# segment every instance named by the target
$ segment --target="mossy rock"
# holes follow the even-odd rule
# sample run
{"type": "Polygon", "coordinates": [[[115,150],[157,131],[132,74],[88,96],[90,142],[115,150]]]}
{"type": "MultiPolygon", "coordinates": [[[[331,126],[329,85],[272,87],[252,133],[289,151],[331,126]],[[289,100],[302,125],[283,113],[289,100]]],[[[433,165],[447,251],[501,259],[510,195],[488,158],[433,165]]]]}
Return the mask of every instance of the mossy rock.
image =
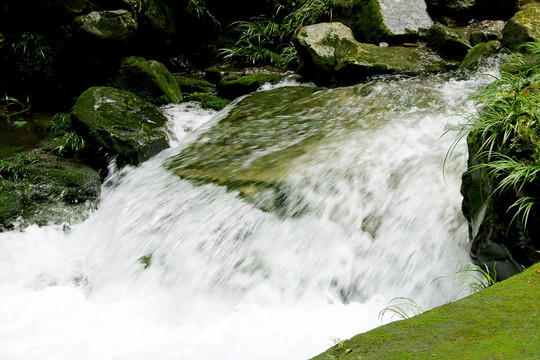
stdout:
{"type": "Polygon", "coordinates": [[[176,25],[174,19],[174,15],[170,7],[164,2],[160,0],[141,0],[141,8],[140,15],[141,29],[147,33],[146,36],[156,36],[163,39],[171,36],[176,30],[176,25]]]}
{"type": "Polygon", "coordinates": [[[91,38],[108,41],[116,41],[125,42],[133,38],[138,28],[138,25],[136,20],[128,10],[120,9],[122,10],[114,10],[96,11],[75,18],[75,23],[79,32],[91,38]]]}
{"type": "Polygon", "coordinates": [[[357,2],[355,14],[357,17],[356,25],[361,31],[362,38],[371,43],[377,43],[381,41],[393,41],[410,39],[416,37],[421,29],[427,29],[434,24],[427,12],[426,4],[424,0],[366,0],[357,2]]]}
{"type": "Polygon", "coordinates": [[[180,88],[183,94],[199,93],[203,93],[216,94],[216,87],[210,82],[206,80],[189,76],[183,75],[173,75],[180,88]]]}
{"type": "Polygon", "coordinates": [[[213,84],[217,85],[223,78],[224,77],[222,71],[215,67],[213,67],[205,69],[205,76],[204,74],[205,80],[206,80],[213,84]]]}
{"type": "Polygon", "coordinates": [[[222,109],[232,101],[225,99],[223,99],[214,95],[206,93],[193,93],[186,96],[185,101],[193,101],[198,102],[203,109],[209,109],[218,111],[222,109]]]}
{"type": "Polygon", "coordinates": [[[394,359],[502,359],[509,360],[536,359],[540,351],[540,339],[536,330],[540,327],[540,317],[535,315],[540,311],[538,303],[540,296],[540,264],[536,264],[522,273],[458,301],[441,306],[406,320],[391,323],[341,342],[332,348],[311,360],[394,359]]]}
{"type": "Polygon", "coordinates": [[[18,185],[17,183],[0,178],[0,232],[7,230],[11,227],[11,224],[17,217],[21,213],[25,203],[24,188],[23,184],[18,185]]]}
{"type": "Polygon", "coordinates": [[[5,171],[0,174],[0,230],[10,229],[12,224],[16,220],[28,223],[37,223],[42,226],[51,223],[60,223],[66,220],[61,214],[65,208],[76,204],[83,205],[88,202],[95,202],[99,196],[101,187],[101,178],[98,172],[79,160],[45,153],[37,149],[28,155],[18,154],[4,161],[10,161],[18,171],[10,173],[5,171]],[[51,208],[56,210],[51,212],[51,208]]]}
{"type": "Polygon", "coordinates": [[[280,74],[260,73],[247,75],[232,75],[222,79],[218,85],[218,91],[219,95],[225,98],[232,99],[255,91],[263,85],[267,83],[275,84],[282,80],[284,76],[280,74]]]}
{"type": "Polygon", "coordinates": [[[464,58],[472,47],[469,41],[467,34],[456,29],[451,28],[441,24],[435,24],[428,30],[428,44],[444,57],[449,59],[460,60],[464,58]]]}
{"type": "Polygon", "coordinates": [[[540,3],[535,2],[524,5],[520,9],[506,24],[502,32],[503,36],[502,42],[504,46],[511,50],[519,50],[520,46],[525,42],[540,41],[540,3]]]}
{"type": "Polygon", "coordinates": [[[473,71],[477,70],[483,61],[491,56],[492,56],[500,51],[502,47],[501,42],[494,40],[486,43],[482,43],[474,46],[468,53],[460,64],[459,68],[466,70],[473,71]]]}
{"type": "Polygon", "coordinates": [[[360,43],[355,40],[351,30],[340,23],[322,23],[301,28],[295,41],[297,49],[304,66],[303,70],[308,76],[322,79],[334,76],[344,81],[353,82],[371,75],[382,74],[397,74],[416,75],[447,70],[450,64],[442,59],[434,52],[426,48],[390,47],[381,47],[371,44],[360,43]]]}
{"type": "Polygon", "coordinates": [[[118,87],[136,94],[156,105],[161,105],[169,103],[178,103],[182,101],[182,93],[175,78],[162,63],[155,60],[147,60],[141,57],[131,56],[123,60],[119,73],[115,83],[118,87]]]}
{"type": "Polygon", "coordinates": [[[99,168],[104,169],[111,158],[116,158],[118,165],[131,164],[137,164],[147,159],[169,146],[164,129],[166,119],[159,108],[136,95],[124,90],[108,87],[92,87],[79,96],[72,110],[71,116],[73,124],[77,131],[87,142],[87,152],[92,163],[99,168]]]}

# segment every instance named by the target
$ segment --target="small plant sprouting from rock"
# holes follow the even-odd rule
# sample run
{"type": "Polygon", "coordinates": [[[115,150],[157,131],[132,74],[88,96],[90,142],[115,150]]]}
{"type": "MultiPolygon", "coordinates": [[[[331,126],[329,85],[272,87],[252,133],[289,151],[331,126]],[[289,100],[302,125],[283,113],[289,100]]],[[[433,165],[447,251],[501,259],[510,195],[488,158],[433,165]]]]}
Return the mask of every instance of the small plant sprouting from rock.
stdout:
{"type": "Polygon", "coordinates": [[[74,131],[71,127],[71,121],[69,113],[57,113],[53,118],[49,126],[50,131],[55,137],[57,144],[58,144],[54,150],[59,154],[76,154],[80,152],[85,148],[86,144],[85,140],[74,131]]]}

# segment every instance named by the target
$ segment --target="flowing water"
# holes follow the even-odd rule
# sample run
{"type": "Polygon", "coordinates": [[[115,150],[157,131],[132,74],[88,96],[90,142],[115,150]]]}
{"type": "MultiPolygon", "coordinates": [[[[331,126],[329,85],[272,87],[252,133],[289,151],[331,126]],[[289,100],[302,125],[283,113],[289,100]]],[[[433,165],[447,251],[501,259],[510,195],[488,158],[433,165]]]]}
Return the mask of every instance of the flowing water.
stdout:
{"type": "Polygon", "coordinates": [[[61,226],[33,227],[0,234],[0,359],[224,359],[309,359],[334,343],[392,320],[390,316],[379,318],[379,314],[394,297],[409,297],[427,309],[464,296],[463,284],[444,276],[454,274],[468,259],[467,227],[460,211],[460,177],[466,163],[465,144],[460,144],[442,167],[456,134],[441,135],[464,119],[458,115],[473,110],[466,99],[486,78],[458,79],[436,76],[421,78],[375,80],[367,84],[337,89],[291,86],[269,88],[240,100],[216,115],[187,105],[166,107],[172,131],[171,148],[139,166],[113,170],[103,186],[100,206],[83,222],[61,226]]]}

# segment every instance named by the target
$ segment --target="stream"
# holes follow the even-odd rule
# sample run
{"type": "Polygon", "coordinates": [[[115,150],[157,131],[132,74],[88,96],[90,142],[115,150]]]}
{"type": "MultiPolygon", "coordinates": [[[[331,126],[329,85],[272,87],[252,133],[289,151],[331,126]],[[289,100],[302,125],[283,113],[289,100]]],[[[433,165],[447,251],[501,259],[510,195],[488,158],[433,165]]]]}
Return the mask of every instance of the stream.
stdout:
{"type": "Polygon", "coordinates": [[[467,99],[478,87],[490,81],[488,76],[457,77],[436,75],[415,78],[381,77],[355,86],[329,89],[289,82],[264,88],[234,102],[219,113],[202,110],[191,104],[168,105],[164,109],[170,121],[171,147],[137,167],[113,168],[103,185],[99,208],[90,211],[84,221],[0,233],[0,359],[131,359],[307,360],[341,340],[400,318],[380,314],[396,296],[411,299],[427,309],[458,299],[470,293],[465,284],[451,277],[470,263],[467,224],[461,213],[460,185],[467,158],[464,140],[446,157],[458,134],[453,130],[474,107],[467,99]]]}

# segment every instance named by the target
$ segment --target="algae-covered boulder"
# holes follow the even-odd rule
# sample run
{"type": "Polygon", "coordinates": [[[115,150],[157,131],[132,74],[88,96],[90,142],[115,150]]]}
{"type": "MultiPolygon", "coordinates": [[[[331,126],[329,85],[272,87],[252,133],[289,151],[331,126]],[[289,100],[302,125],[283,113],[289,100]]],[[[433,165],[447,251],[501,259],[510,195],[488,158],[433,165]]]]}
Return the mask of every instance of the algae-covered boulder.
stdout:
{"type": "Polygon", "coordinates": [[[74,126],[87,142],[92,163],[99,168],[105,168],[110,158],[116,158],[119,165],[130,164],[137,164],[151,157],[168,146],[167,138],[163,128],[167,119],[156,106],[129,92],[111,87],[92,87],[83,93],[77,100],[72,110],[71,116],[74,126]]]}
{"type": "Polygon", "coordinates": [[[123,10],[114,10],[96,11],[75,18],[75,23],[79,31],[91,38],[110,41],[128,41],[134,36],[138,28],[138,25],[136,20],[130,12],[122,9],[123,10]]]}
{"type": "Polygon", "coordinates": [[[28,156],[24,154],[18,154],[2,161],[2,170],[0,174],[0,231],[11,228],[14,221],[44,225],[54,223],[61,223],[67,220],[66,215],[67,207],[77,204],[83,205],[89,201],[95,202],[100,194],[101,178],[97,171],[77,160],[43,152],[37,149],[28,156]]]}
{"type": "Polygon", "coordinates": [[[180,88],[183,94],[196,93],[196,92],[201,93],[209,93],[213,94],[216,92],[216,88],[213,83],[203,79],[191,76],[183,75],[173,75],[180,88]]]}
{"type": "Polygon", "coordinates": [[[270,83],[274,84],[277,83],[285,77],[281,74],[261,73],[255,73],[257,74],[245,75],[232,75],[222,79],[218,85],[218,94],[224,98],[233,99],[239,96],[247,94],[256,90],[266,83],[270,83]]]}
{"type": "Polygon", "coordinates": [[[481,43],[473,47],[466,56],[460,64],[459,68],[472,71],[478,69],[478,68],[484,60],[500,51],[502,47],[501,42],[494,40],[486,43],[481,43]]]}
{"type": "Polygon", "coordinates": [[[428,44],[444,57],[451,59],[463,59],[471,48],[471,45],[467,37],[467,34],[441,24],[436,24],[430,28],[428,32],[428,44]]]}
{"type": "Polygon", "coordinates": [[[176,26],[173,13],[170,7],[164,2],[160,0],[142,0],[141,3],[140,20],[141,18],[140,25],[141,29],[146,32],[149,36],[153,37],[154,41],[158,38],[166,38],[173,34],[176,30],[176,26]]]}
{"type": "Polygon", "coordinates": [[[174,77],[163,64],[155,60],[147,60],[141,57],[131,56],[123,60],[116,81],[116,85],[121,88],[134,93],[151,102],[157,105],[161,105],[169,103],[178,103],[182,101],[182,94],[177,82],[174,77]]]}
{"type": "Polygon", "coordinates": [[[512,50],[517,50],[522,43],[534,41],[540,41],[540,3],[530,3],[523,6],[507,23],[503,30],[503,37],[502,41],[504,46],[512,50]]]}
{"type": "Polygon", "coordinates": [[[196,92],[194,93],[188,94],[185,98],[186,101],[193,101],[198,103],[204,109],[209,109],[218,111],[222,109],[232,101],[225,99],[223,99],[217,96],[207,93],[196,92]]]}
{"type": "Polygon", "coordinates": [[[418,35],[419,29],[428,29],[433,23],[427,11],[426,2],[423,0],[366,0],[358,2],[358,8],[356,11],[357,21],[357,25],[366,41],[375,43],[381,41],[387,41],[396,38],[405,38],[418,35]]]}
{"type": "Polygon", "coordinates": [[[305,69],[312,77],[334,75],[348,81],[354,81],[369,75],[393,73],[415,75],[431,72],[445,71],[449,65],[434,52],[426,48],[388,47],[380,47],[375,45],[359,43],[355,40],[351,30],[340,23],[322,23],[301,28],[296,39],[296,45],[305,69]]]}

